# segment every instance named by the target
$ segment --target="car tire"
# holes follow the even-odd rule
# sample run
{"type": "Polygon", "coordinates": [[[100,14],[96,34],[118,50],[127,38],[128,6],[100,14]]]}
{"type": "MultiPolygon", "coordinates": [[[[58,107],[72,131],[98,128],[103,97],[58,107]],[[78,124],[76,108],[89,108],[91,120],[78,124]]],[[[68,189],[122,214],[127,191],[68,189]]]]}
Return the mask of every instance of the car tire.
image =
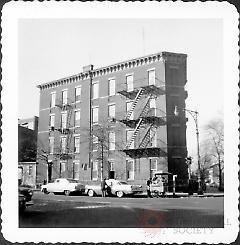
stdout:
{"type": "Polygon", "coordinates": [[[94,192],[91,188],[89,191],[88,189],[88,195],[89,197],[93,197],[94,196],[94,192]]]}
{"type": "Polygon", "coordinates": [[[49,194],[49,193],[45,187],[43,190],[44,195],[45,194],[49,194]]]}
{"type": "Polygon", "coordinates": [[[124,193],[121,191],[117,191],[116,194],[118,198],[119,198],[123,197],[124,193]]]}
{"type": "Polygon", "coordinates": [[[69,196],[70,195],[70,191],[69,190],[65,190],[64,193],[65,196],[69,196]]]}

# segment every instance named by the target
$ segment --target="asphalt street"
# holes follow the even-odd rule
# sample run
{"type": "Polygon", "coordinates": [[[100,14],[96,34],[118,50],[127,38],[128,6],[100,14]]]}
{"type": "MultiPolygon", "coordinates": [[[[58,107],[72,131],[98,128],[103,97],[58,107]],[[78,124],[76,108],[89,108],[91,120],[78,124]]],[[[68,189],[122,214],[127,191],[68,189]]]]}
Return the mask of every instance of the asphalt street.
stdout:
{"type": "Polygon", "coordinates": [[[60,227],[64,228],[69,227],[75,228],[82,227],[110,228],[115,227],[128,228],[132,227],[137,228],[175,228],[180,227],[205,228],[220,228],[224,226],[224,206],[223,197],[194,197],[170,198],[123,197],[125,198],[109,197],[104,198],[100,197],[74,196],[55,195],[53,194],[46,195],[40,192],[35,192],[33,198],[34,205],[28,207],[25,212],[19,215],[19,227],[51,227],[55,228],[60,227]]]}

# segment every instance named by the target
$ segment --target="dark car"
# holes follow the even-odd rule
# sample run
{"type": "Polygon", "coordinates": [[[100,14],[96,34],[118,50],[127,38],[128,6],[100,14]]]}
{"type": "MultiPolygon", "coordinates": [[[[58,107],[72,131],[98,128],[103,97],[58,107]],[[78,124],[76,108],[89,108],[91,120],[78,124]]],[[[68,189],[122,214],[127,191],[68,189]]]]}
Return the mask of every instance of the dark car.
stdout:
{"type": "Polygon", "coordinates": [[[19,193],[18,195],[19,205],[19,212],[23,212],[25,210],[26,206],[26,199],[24,195],[19,193]]]}
{"type": "Polygon", "coordinates": [[[19,188],[19,194],[21,194],[25,196],[26,200],[26,202],[30,202],[32,200],[33,192],[32,187],[27,185],[20,185],[19,188]]]}

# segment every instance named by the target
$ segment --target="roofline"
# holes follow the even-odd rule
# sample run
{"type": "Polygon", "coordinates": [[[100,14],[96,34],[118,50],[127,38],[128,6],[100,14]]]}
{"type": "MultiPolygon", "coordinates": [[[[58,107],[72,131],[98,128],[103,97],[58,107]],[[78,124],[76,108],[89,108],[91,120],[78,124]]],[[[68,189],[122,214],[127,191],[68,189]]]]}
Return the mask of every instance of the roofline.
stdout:
{"type": "Polygon", "coordinates": [[[187,55],[182,53],[177,53],[162,51],[164,52],[160,52],[128,60],[127,60],[110,65],[102,67],[89,71],[78,73],[77,74],[65,77],[55,80],[37,85],[37,88],[43,89],[46,88],[50,88],[48,87],[63,85],[69,83],[75,82],[75,80],[84,80],[89,79],[90,75],[90,71],[93,75],[93,77],[97,76],[101,76],[109,73],[115,72],[119,70],[123,70],[125,68],[131,67],[133,64],[133,62],[137,62],[136,63],[140,62],[140,65],[145,64],[153,59],[153,61],[165,60],[168,58],[166,57],[174,56],[181,57],[185,59],[187,58],[187,55]]]}

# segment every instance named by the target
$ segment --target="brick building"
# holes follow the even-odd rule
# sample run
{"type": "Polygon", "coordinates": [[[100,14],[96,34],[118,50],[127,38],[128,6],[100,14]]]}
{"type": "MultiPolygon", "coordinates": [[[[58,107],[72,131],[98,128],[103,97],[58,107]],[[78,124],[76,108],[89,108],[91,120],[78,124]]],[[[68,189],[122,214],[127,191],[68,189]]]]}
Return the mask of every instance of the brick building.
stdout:
{"type": "Polygon", "coordinates": [[[144,183],[156,171],[168,171],[178,175],[178,180],[186,180],[188,176],[187,166],[184,159],[187,155],[186,142],[186,121],[185,112],[180,108],[185,108],[185,101],[187,94],[184,88],[187,80],[186,75],[186,55],[166,52],[162,52],[95,69],[92,65],[84,67],[81,73],[54,81],[44,83],[38,86],[40,90],[40,107],[39,118],[38,147],[42,149],[42,153],[40,157],[38,171],[40,180],[60,177],[69,177],[88,182],[93,181],[99,181],[104,177],[114,178],[126,180],[131,183],[144,183]]]}

